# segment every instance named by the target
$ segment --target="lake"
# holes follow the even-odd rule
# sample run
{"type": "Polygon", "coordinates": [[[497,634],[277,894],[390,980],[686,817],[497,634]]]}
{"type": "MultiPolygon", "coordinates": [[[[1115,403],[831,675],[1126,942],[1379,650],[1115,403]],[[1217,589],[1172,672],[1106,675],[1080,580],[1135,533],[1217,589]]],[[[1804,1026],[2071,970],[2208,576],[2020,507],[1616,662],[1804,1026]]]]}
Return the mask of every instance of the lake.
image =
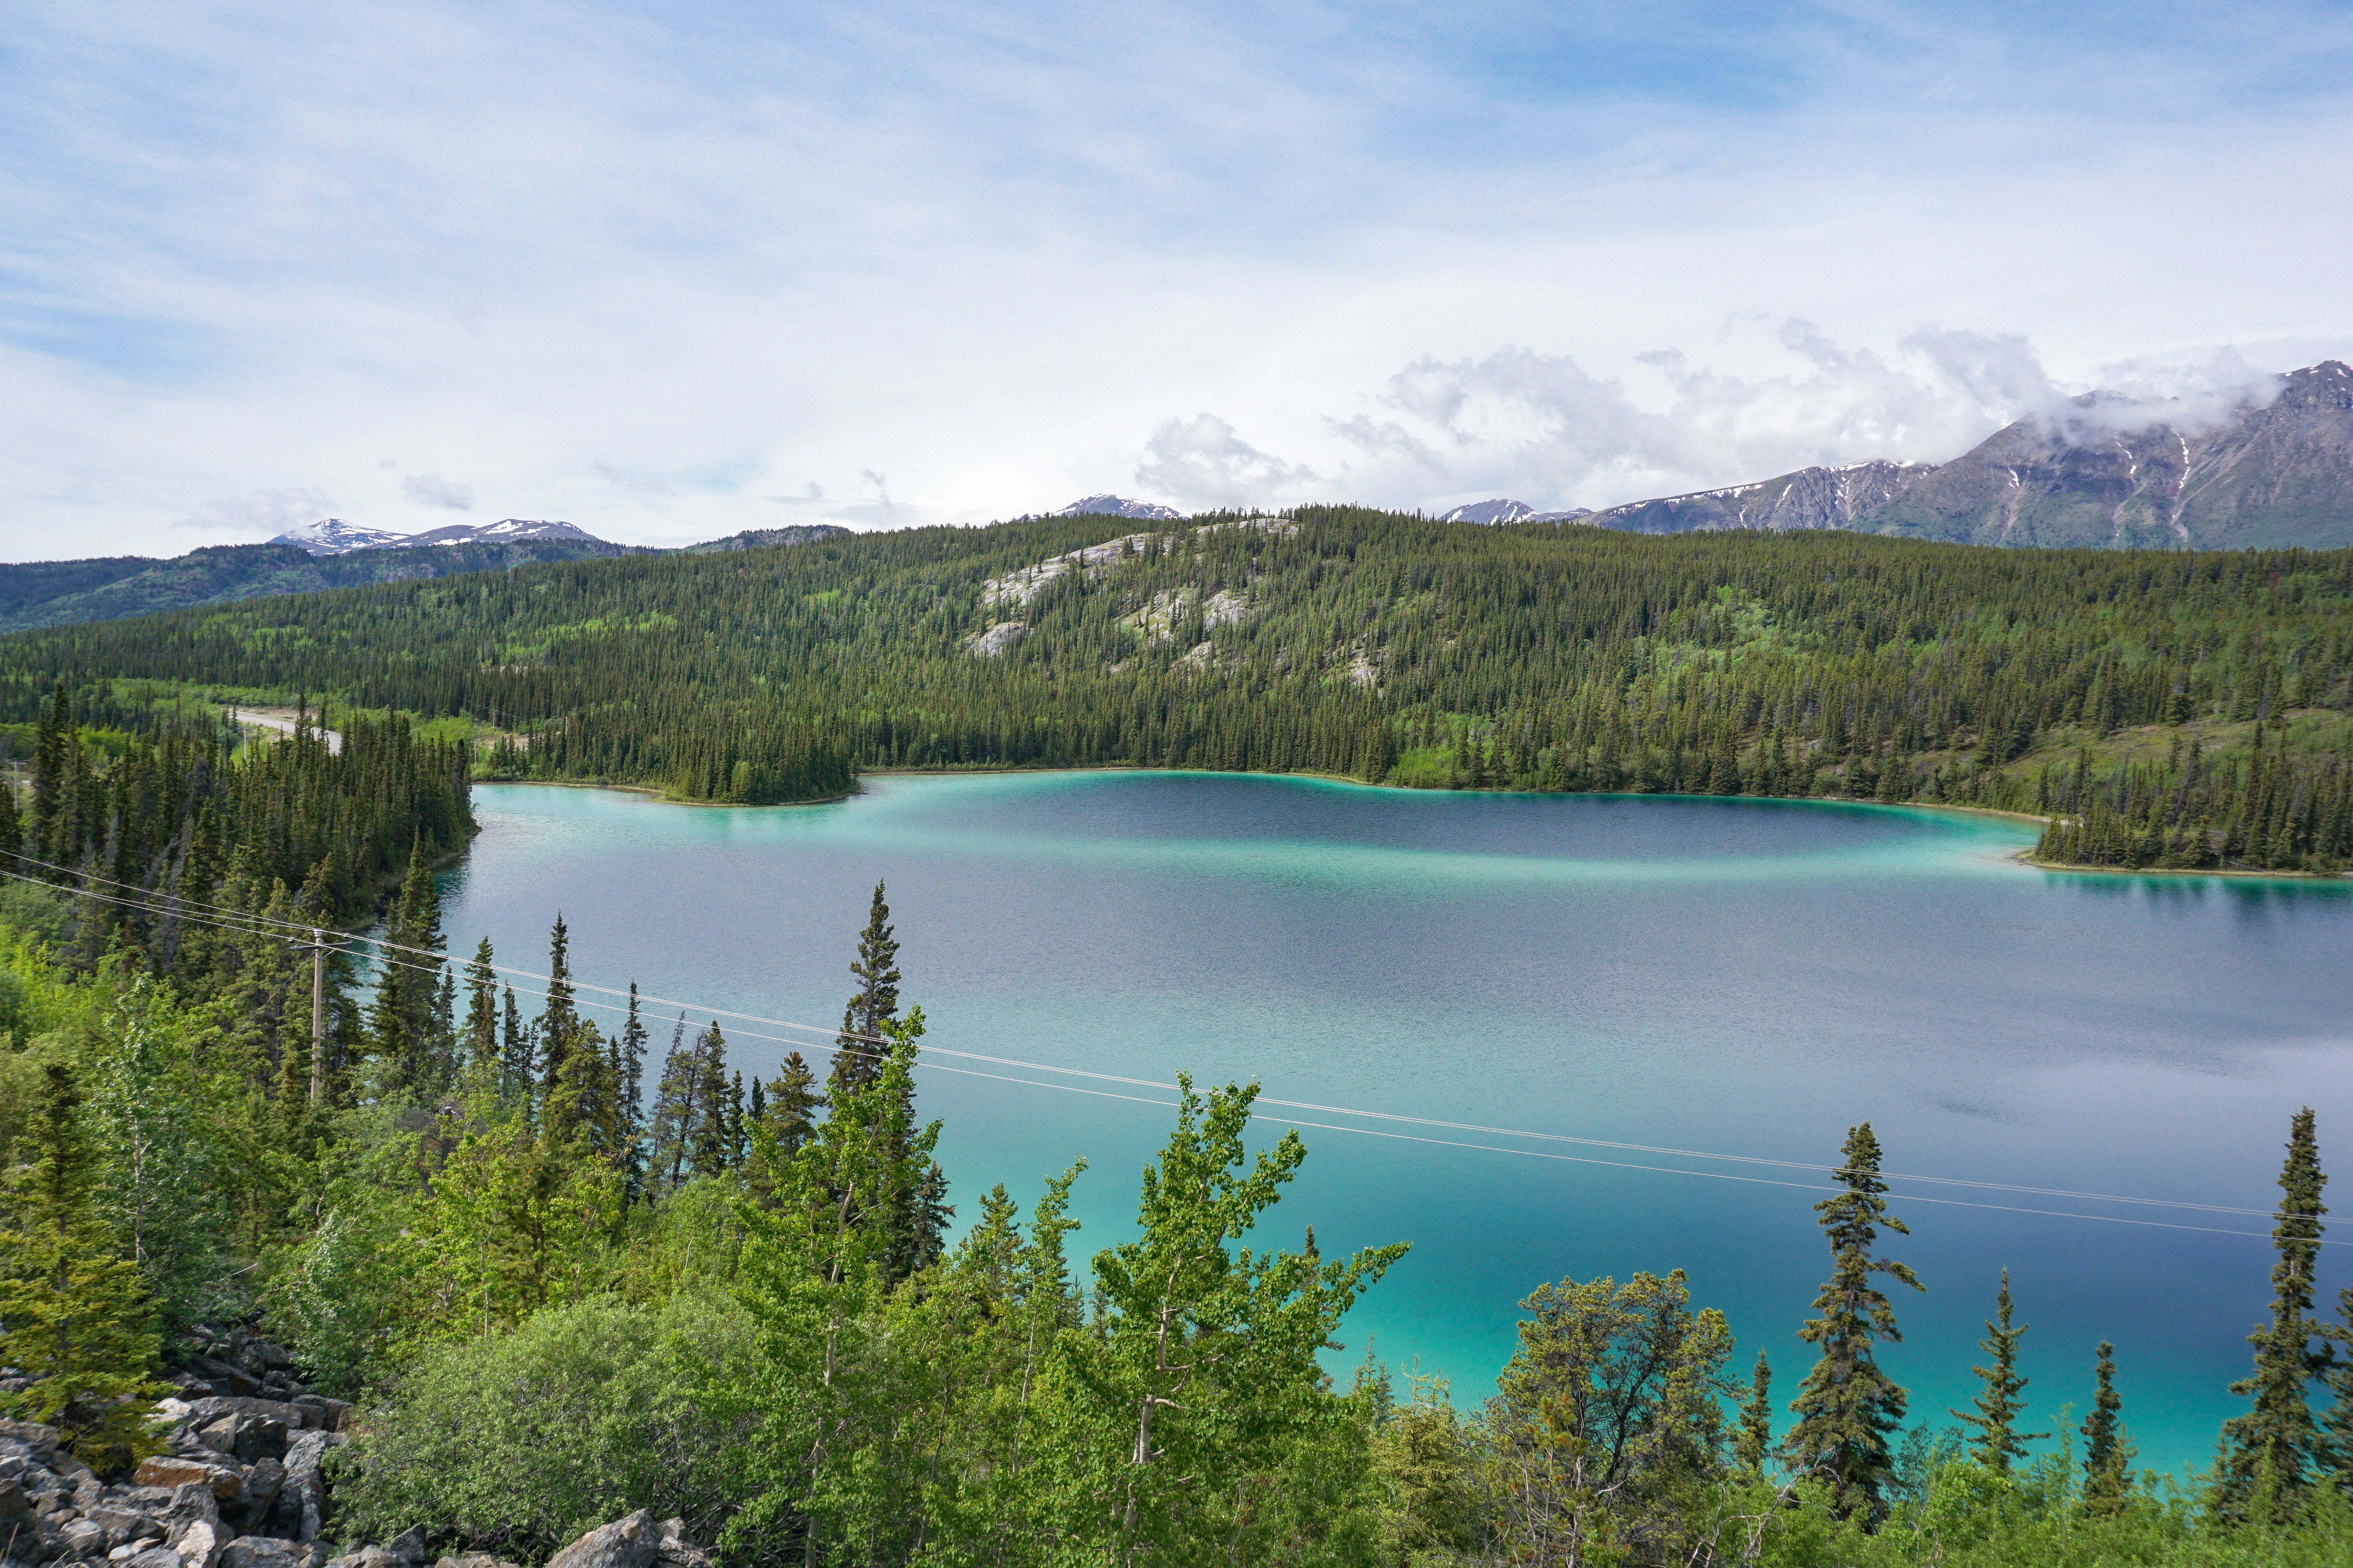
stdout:
{"type": "MultiPolygon", "coordinates": [[[[543,965],[548,923],[564,911],[579,978],[771,1018],[837,1024],[873,882],[887,878],[908,1000],[927,1013],[930,1046],[1155,1082],[1259,1079],[1268,1097],[1509,1132],[1297,1110],[1263,1112],[1269,1139],[1297,1121],[1311,1153],[1263,1239],[1295,1247],[1310,1224],[1324,1254],[1404,1238],[1414,1249],[1347,1321],[1341,1369],[1364,1355],[1450,1378],[1458,1404],[1475,1404],[1514,1347],[1516,1302],[1543,1279],[1685,1268],[1696,1301],[1728,1312],[1741,1375],[1763,1346],[1784,1406],[1812,1357],[1795,1336],[1830,1262],[1810,1205],[1822,1166],[1859,1120],[1875,1127],[1898,1179],[1893,1206],[1913,1234],[1885,1239],[1928,1287],[1896,1301],[1906,1338],[1883,1356],[1923,1420],[1968,1402],[2000,1268],[2012,1270],[2032,1431],[2089,1408],[2094,1343],[2116,1342],[2126,1418],[2146,1465],[2204,1464],[2268,1297],[2269,1248],[2267,1210],[2292,1110],[2318,1109],[2324,1159],[2344,1166],[2353,1115],[2353,889],[2327,883],[2044,873],[2016,863],[2031,824],[1920,809],[1797,802],[1395,792],[1311,780],[1175,773],[883,776],[837,805],[692,809],[624,793],[508,784],[476,791],[482,836],[443,883],[452,951],[491,935],[504,963],[543,965]],[[2159,1207],[2017,1190],[2099,1194],[2208,1207],[2159,1207]],[[1696,1152],[1664,1155],[1559,1138],[1696,1152]]],[[[1139,1173],[1171,1124],[1163,1090],[933,1055],[919,1084],[963,1221],[999,1180],[1028,1207],[1048,1175],[1083,1155],[1074,1258],[1130,1233],[1139,1173]]],[[[734,1065],[769,1078],[786,1049],[770,1027],[723,1021],[734,1065]]],[[[2353,1248],[2327,1247],[2324,1300],[2347,1283],[2353,1248]]],[[[652,1010],[658,1053],[675,1011],[652,1010]]],[[[829,1039],[804,1051],[821,1074],[829,1039]]]]}

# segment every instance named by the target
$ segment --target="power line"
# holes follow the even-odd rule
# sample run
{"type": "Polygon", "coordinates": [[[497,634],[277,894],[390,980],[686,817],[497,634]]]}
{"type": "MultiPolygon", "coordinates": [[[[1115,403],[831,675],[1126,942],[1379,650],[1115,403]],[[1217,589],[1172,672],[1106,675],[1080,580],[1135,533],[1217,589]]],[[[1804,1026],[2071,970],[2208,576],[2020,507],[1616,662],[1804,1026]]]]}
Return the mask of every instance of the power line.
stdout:
{"type": "MultiPolygon", "coordinates": [[[[1844,1167],[1579,1137],[1258,1096],[1252,1104],[1429,1128],[1634,1152],[1838,1174],[1844,1167]]],[[[584,1001],[575,993],[585,990],[616,997],[635,994],[639,1003],[765,1025],[818,1037],[807,1040],[738,1029],[738,1036],[795,1047],[816,1046],[830,1035],[840,1053],[881,1060],[895,1043],[886,1038],[716,1008],[582,981],[571,981],[575,1005],[614,1012],[626,1011],[623,1004],[584,1001]],[[884,1051],[854,1051],[839,1044],[853,1041],[884,1047],[884,1051]]],[[[1294,1121],[1293,1125],[1440,1146],[1658,1173],[1668,1173],[1818,1192],[1838,1192],[1844,1188],[1720,1172],[1699,1171],[1417,1135],[1342,1124],[1294,1121]]],[[[2285,1215],[2278,1211],[1883,1171],[1881,1180],[1952,1185],[1976,1190],[2284,1220],[2294,1218],[2318,1220],[2318,1215],[2285,1215]]],[[[143,902],[153,890],[138,889],[142,900],[102,895],[86,888],[81,895],[119,906],[257,936],[278,937],[271,925],[306,935],[312,928],[190,900],[181,900],[253,923],[240,926],[143,902]]],[[[2259,1238],[2265,1234],[2183,1224],[1905,1194],[1900,1201],[2259,1238]]],[[[926,1045],[920,1053],[1139,1088],[1176,1092],[1177,1084],[926,1045]]],[[[332,951],[353,952],[354,942],[438,961],[427,965],[378,953],[373,962],[424,973],[438,973],[442,963],[472,967],[474,960],[361,933],[341,933],[345,942],[332,951]]],[[[931,1070],[1164,1107],[1176,1102],[1004,1076],[918,1058],[917,1066],[931,1070]]],[[[551,977],[515,965],[488,964],[494,973],[552,981],[551,977]]],[[[88,873],[66,873],[122,889],[132,885],[88,873]]],[[[16,879],[46,883],[46,879],[14,872],[0,872],[16,879]]],[[[515,987],[527,994],[547,996],[552,993],[530,986],[515,987]]],[[[2353,1242],[2319,1240],[2321,1246],[2348,1246],[2353,1242]]],[[[20,855],[17,858],[37,865],[49,865],[20,855]]]]}

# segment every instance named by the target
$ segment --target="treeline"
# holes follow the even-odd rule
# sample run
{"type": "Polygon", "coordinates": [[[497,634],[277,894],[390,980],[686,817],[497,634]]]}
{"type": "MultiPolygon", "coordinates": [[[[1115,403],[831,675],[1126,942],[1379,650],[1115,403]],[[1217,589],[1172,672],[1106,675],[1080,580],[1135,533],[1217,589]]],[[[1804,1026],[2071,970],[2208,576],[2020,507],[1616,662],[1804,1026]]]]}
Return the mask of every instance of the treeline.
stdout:
{"type": "Polygon", "coordinates": [[[1467,1409],[1371,1362],[1338,1384],[1324,1369],[1349,1309],[1404,1249],[1378,1247],[1339,1259],[1271,1240],[1278,1200],[1306,1155],[1295,1131],[1249,1153],[1254,1089],[1183,1089],[1173,1135],[1143,1178],[1135,1238],[1074,1261],[1067,1200],[1083,1163],[1051,1181],[1026,1221],[1002,1184],[977,1194],[965,1235],[945,1246],[946,1194],[913,1102],[923,1014],[905,1005],[881,888],[857,942],[843,1025],[824,1081],[796,1054],[768,1085],[730,1068],[721,1027],[677,1019],[658,1070],[635,990],[616,997],[610,1035],[581,1016],[600,993],[574,977],[560,919],[530,1016],[486,947],[462,966],[442,960],[431,881],[416,860],[375,976],[337,982],[368,1033],[322,1100],[299,1077],[257,1078],[219,980],[159,974],[127,943],[77,976],[18,929],[0,959],[16,1026],[0,1086],[0,1406],[59,1426],[93,1463],[127,1466],[187,1323],[254,1321],[291,1348],[308,1376],[370,1405],[340,1474],[331,1537],[381,1540],[417,1525],[433,1543],[534,1562],[588,1526],[647,1507],[744,1565],[1261,1563],[1440,1568],[1495,1564],[2335,1564],[2353,1548],[2353,1368],[2327,1347],[2353,1334],[2316,1310],[2324,1184],[2312,1112],[2295,1118],[2281,1180],[2273,1305],[2212,1469],[2189,1491],[2136,1469],[2127,1418],[2131,1363],[2102,1345],[2079,1431],[2035,1431],[2008,1278],[1998,1282],[1972,1409],[1920,1414],[1877,1361],[1913,1289],[1872,1128],[1852,1129],[1816,1215],[1829,1259],[1791,1398],[1761,1352],[1744,1376],[1731,1325],[1674,1275],[1548,1282],[1523,1300],[1519,1346],[1489,1396],[1467,1409]]]}
{"type": "Polygon", "coordinates": [[[501,776],[654,784],[693,799],[758,801],[839,795],[854,769],[1113,764],[1322,773],[1441,787],[1746,793],[2050,808],[2048,763],[2090,764],[2075,792],[2144,808],[2128,795],[2179,793],[2179,765],[2158,766],[2126,732],[2164,725],[2202,741],[2200,799],[2162,823],[2176,858],[2316,870],[2345,855],[2342,772],[2353,732],[2353,552],[2162,554],[1978,550],[1832,533],[1644,537],[1567,525],[1482,529],[1339,507],[1273,520],[1210,518],[1119,538],[1119,519],[1036,519],[978,530],[914,530],[735,553],[571,563],[307,596],[21,637],[0,643],[0,720],[30,713],[54,674],[283,690],[324,688],[362,707],[474,718],[518,736],[485,762],[501,776]],[[2263,724],[2287,837],[2256,819],[2255,725],[2263,724]]]}
{"type": "Polygon", "coordinates": [[[140,947],[166,973],[184,963],[178,952],[205,907],[225,900],[231,912],[254,912],[281,892],[323,924],[367,912],[413,855],[436,861],[462,848],[473,828],[470,802],[471,756],[464,746],[418,740],[405,719],[351,716],[332,738],[311,725],[307,709],[283,743],[245,745],[233,727],[201,718],[192,722],[119,704],[56,682],[33,720],[30,777],[20,803],[13,787],[0,802],[0,869],[76,888],[84,895],[73,916],[76,947],[89,962],[118,939],[140,947]],[[92,709],[131,728],[90,734],[82,720],[92,709]],[[157,893],[189,913],[160,917],[140,903],[157,893]]]}

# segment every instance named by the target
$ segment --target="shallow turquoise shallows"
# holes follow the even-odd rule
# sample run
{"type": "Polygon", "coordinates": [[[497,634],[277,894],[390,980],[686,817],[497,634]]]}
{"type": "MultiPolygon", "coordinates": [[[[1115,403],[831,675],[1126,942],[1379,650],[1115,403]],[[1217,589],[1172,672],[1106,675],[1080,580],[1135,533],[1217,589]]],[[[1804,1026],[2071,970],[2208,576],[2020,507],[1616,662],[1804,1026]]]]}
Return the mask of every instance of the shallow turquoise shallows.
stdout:
{"type": "MultiPolygon", "coordinates": [[[[1967,1402],[2000,1268],[2012,1270],[2034,1431],[2088,1406],[2095,1342],[2116,1342],[2126,1420],[2148,1464],[2204,1463],[2268,1293],[2267,1209],[2291,1111],[2317,1107],[2325,1157],[2353,1166],[2353,889],[2323,884],[2050,874],[2014,862],[2033,832],[2017,822],[1902,808],[1695,799],[1412,794],[1311,781],[1194,774],[1067,773],[881,778],[842,805],[773,809],[688,809],[624,794],[520,785],[479,790],[482,837],[445,884],[452,948],[490,934],[503,963],[543,965],[548,922],[562,909],[581,977],[743,1013],[833,1026],[852,985],[846,968],[876,879],[888,879],[908,999],[924,1007],[932,1047],[1145,1080],[1140,1087],[933,1054],[921,1085],[963,1221],[1000,1180],[1028,1205],[1048,1174],[1083,1155],[1082,1252],[1128,1233],[1139,1170],[1166,1133],[1166,1081],[1258,1079],[1270,1098],[1464,1125],[1453,1128],[1293,1108],[1266,1113],[1267,1136],[1298,1124],[1311,1154],[1263,1240],[1295,1247],[1311,1224],[1324,1253],[1403,1238],[1414,1248],[1348,1321],[1341,1368],[1363,1355],[1449,1377],[1458,1403],[1481,1399],[1513,1345],[1516,1302],[1542,1279],[1681,1268],[1739,1336],[1738,1372],[1765,1348],[1785,1404],[1810,1358],[1795,1335],[1829,1263],[1810,1207],[1851,1123],[1873,1122],[1890,1171],[1989,1185],[1899,1180],[1889,1251],[1918,1269],[1926,1295],[1896,1289],[1905,1341],[1885,1353],[1921,1421],[1967,1402]],[[2212,1207],[2086,1201],[2086,1192],[2212,1207]]],[[[786,1047],[725,1019],[733,1063],[768,1078],[786,1047]]],[[[2353,1247],[2327,1248],[2326,1299],[2353,1278],[2353,1247]]]]}

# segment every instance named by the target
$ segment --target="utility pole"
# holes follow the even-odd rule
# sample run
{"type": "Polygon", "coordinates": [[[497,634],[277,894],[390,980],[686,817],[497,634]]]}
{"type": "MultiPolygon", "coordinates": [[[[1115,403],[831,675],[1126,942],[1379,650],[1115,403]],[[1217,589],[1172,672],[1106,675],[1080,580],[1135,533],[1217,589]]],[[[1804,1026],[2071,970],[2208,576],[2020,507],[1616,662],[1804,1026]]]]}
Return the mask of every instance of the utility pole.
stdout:
{"type": "Polygon", "coordinates": [[[322,930],[313,928],[311,952],[313,960],[311,1023],[312,1043],[310,1100],[314,1106],[322,1101],[325,1086],[325,1047],[323,996],[323,961],[326,949],[322,930]]]}
{"type": "Polygon", "coordinates": [[[298,950],[308,950],[312,955],[311,1038],[310,1100],[313,1106],[322,1101],[325,1094],[326,1058],[324,1019],[323,962],[329,945],[324,942],[322,928],[313,928],[310,943],[290,943],[298,950]]]}

